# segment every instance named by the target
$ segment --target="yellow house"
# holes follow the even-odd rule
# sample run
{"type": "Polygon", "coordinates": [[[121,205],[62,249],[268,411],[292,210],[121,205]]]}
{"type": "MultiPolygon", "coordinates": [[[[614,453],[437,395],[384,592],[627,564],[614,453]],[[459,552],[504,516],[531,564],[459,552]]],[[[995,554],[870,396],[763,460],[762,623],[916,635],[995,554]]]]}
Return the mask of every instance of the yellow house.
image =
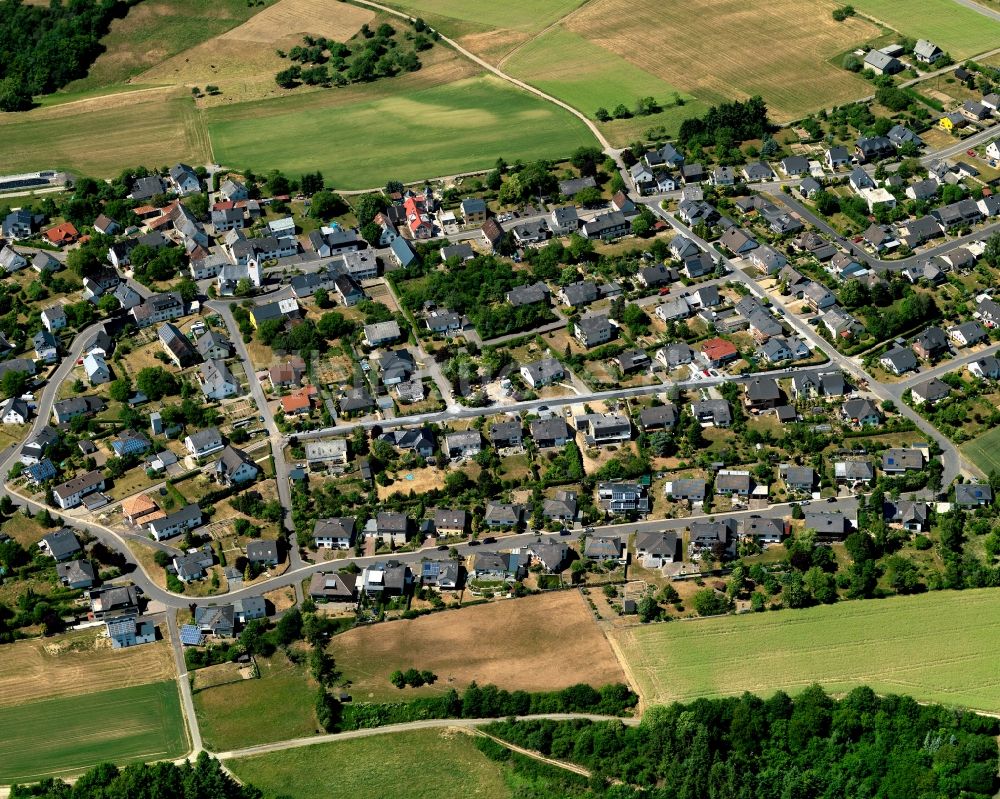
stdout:
{"type": "Polygon", "coordinates": [[[939,121],[939,127],[951,133],[958,129],[967,125],[968,121],[960,112],[953,112],[942,117],[939,121]]]}

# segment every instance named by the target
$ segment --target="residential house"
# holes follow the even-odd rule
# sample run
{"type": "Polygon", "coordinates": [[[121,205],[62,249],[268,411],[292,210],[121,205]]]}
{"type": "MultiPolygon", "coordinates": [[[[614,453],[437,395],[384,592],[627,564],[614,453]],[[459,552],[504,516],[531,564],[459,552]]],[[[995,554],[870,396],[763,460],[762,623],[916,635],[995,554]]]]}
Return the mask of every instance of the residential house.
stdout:
{"type": "Polygon", "coordinates": [[[643,286],[647,288],[656,288],[677,280],[679,276],[676,271],[663,264],[657,264],[657,265],[641,268],[636,275],[638,282],[643,286]]]}
{"type": "Polygon", "coordinates": [[[353,605],[357,598],[357,589],[358,575],[347,573],[324,573],[318,572],[312,575],[308,591],[310,597],[316,602],[349,604],[353,605]]]}
{"type": "Polygon", "coordinates": [[[614,329],[606,314],[600,314],[580,318],[574,325],[574,336],[581,345],[588,349],[612,340],[614,329]]]}
{"type": "Polygon", "coordinates": [[[256,619],[262,619],[266,617],[266,602],[262,596],[255,596],[253,597],[247,597],[235,600],[233,604],[233,611],[236,621],[244,625],[249,621],[256,619]]]}
{"type": "Polygon", "coordinates": [[[27,260],[19,253],[9,246],[0,247],[0,266],[7,274],[15,272],[27,266],[27,260]]]}
{"type": "Polygon", "coordinates": [[[401,336],[401,331],[398,323],[394,319],[389,321],[376,323],[364,326],[364,342],[368,347],[373,348],[379,347],[397,341],[401,336]]]}
{"type": "Polygon", "coordinates": [[[111,448],[115,455],[119,458],[130,455],[138,455],[146,452],[151,447],[151,443],[147,437],[141,432],[130,428],[125,428],[114,437],[111,441],[111,448]]]}
{"type": "Polygon", "coordinates": [[[602,239],[606,240],[618,238],[629,234],[631,230],[631,223],[620,211],[613,211],[596,216],[594,219],[583,223],[582,232],[587,239],[602,239]]]}
{"type": "Polygon", "coordinates": [[[445,509],[435,509],[433,517],[433,525],[436,536],[459,536],[464,535],[468,522],[468,516],[467,512],[463,510],[445,509]]]}
{"type": "Polygon", "coordinates": [[[598,298],[599,294],[596,284],[592,281],[577,281],[561,288],[558,295],[563,304],[572,307],[577,307],[594,302],[598,298]]]}
{"type": "Polygon", "coordinates": [[[835,147],[827,150],[824,155],[824,162],[827,167],[834,171],[840,168],[851,165],[852,160],[851,156],[847,149],[842,147],[835,147]]]}
{"type": "Polygon", "coordinates": [[[479,454],[482,448],[482,437],[478,430],[471,429],[464,431],[450,433],[445,436],[444,450],[451,459],[469,458],[479,454]]]}
{"type": "Polygon", "coordinates": [[[56,568],[57,576],[64,586],[75,590],[91,588],[97,580],[97,576],[91,561],[75,559],[70,561],[58,563],[56,568]]]}
{"type": "Polygon", "coordinates": [[[256,464],[245,452],[228,444],[222,451],[216,465],[216,477],[219,482],[225,485],[239,485],[254,480],[261,471],[256,464]]]}
{"type": "Polygon", "coordinates": [[[575,436],[562,417],[553,417],[545,419],[533,420],[529,426],[531,437],[539,449],[546,449],[555,447],[562,448],[570,441],[574,440],[575,436]]]}
{"type": "MultiPolygon", "coordinates": [[[[195,610],[195,624],[201,634],[221,638],[229,638],[234,635],[235,625],[235,607],[231,604],[213,606],[198,606],[195,610]]],[[[192,562],[193,569],[201,567],[202,571],[208,566],[202,566],[200,562],[192,562]]],[[[200,577],[191,579],[200,579],[200,577]]]]}
{"type": "Polygon", "coordinates": [[[902,474],[909,470],[921,470],[924,466],[924,459],[923,454],[919,449],[891,448],[883,452],[881,458],[881,470],[887,474],[902,474]]]}
{"type": "Polygon", "coordinates": [[[405,349],[382,352],[377,361],[382,382],[386,386],[397,385],[410,379],[416,369],[415,361],[411,353],[405,349]]]}
{"type": "Polygon", "coordinates": [[[913,405],[933,405],[948,397],[952,391],[949,385],[935,378],[930,379],[913,385],[911,389],[911,394],[913,405]]]}
{"type": "Polygon", "coordinates": [[[35,355],[35,359],[47,364],[55,363],[58,359],[58,341],[51,333],[46,330],[42,330],[35,334],[32,340],[35,355]]]}
{"type": "Polygon", "coordinates": [[[627,416],[616,413],[608,413],[606,414],[592,414],[588,415],[586,439],[589,445],[602,446],[621,443],[631,440],[631,424],[627,416]]]}
{"type": "Polygon", "coordinates": [[[898,525],[910,532],[921,532],[927,529],[929,521],[929,511],[926,502],[900,499],[886,504],[886,520],[893,524],[898,525]]]}
{"type": "Polygon", "coordinates": [[[963,483],[955,484],[955,505],[961,509],[980,507],[992,504],[993,500],[993,492],[991,486],[987,484],[963,483]]]}
{"type": "Polygon", "coordinates": [[[399,449],[413,451],[425,459],[433,456],[435,445],[433,434],[428,428],[415,429],[395,430],[384,433],[381,438],[389,442],[399,449]]]}
{"type": "Polygon", "coordinates": [[[184,316],[184,303],[179,293],[175,292],[169,292],[152,295],[141,304],[130,309],[131,314],[138,327],[146,327],[151,325],[168,321],[184,316]]]}
{"type": "Polygon", "coordinates": [[[6,400],[0,402],[0,418],[3,424],[25,424],[30,418],[31,412],[26,402],[18,397],[11,397],[6,400]]]}
{"type": "Polygon", "coordinates": [[[106,619],[125,616],[138,617],[140,608],[140,597],[138,588],[132,584],[122,586],[111,586],[93,589],[89,591],[87,596],[90,606],[90,616],[96,621],[102,621],[106,619]]]}
{"type": "Polygon", "coordinates": [[[870,69],[878,75],[893,75],[903,70],[905,66],[896,58],[888,55],[879,50],[871,49],[865,56],[863,62],[865,68],[870,69]]]}
{"type": "Polygon", "coordinates": [[[592,188],[596,188],[596,182],[594,178],[589,176],[574,179],[570,179],[559,181],[558,186],[559,195],[560,194],[567,198],[571,198],[583,189],[592,188]]]}
{"type": "Polygon", "coordinates": [[[754,489],[754,482],[748,470],[730,470],[722,469],[717,472],[714,485],[715,495],[734,496],[748,498],[754,489]]]}
{"type": "Polygon", "coordinates": [[[72,559],[74,555],[80,554],[82,549],[72,529],[64,527],[43,537],[38,544],[39,549],[46,555],[59,563],[72,559]]]}
{"type": "Polygon", "coordinates": [[[491,528],[512,528],[519,525],[522,517],[523,509],[520,505],[491,501],[487,503],[484,516],[484,523],[491,528]]]}
{"type": "Polygon", "coordinates": [[[569,553],[568,545],[560,541],[550,539],[546,540],[540,538],[529,544],[524,548],[530,555],[532,559],[541,564],[545,571],[549,573],[560,573],[566,566],[569,553]]]}
{"type": "Polygon", "coordinates": [[[736,256],[745,255],[758,246],[758,243],[742,229],[734,226],[725,231],[719,240],[722,245],[736,256]]]}
{"type": "Polygon", "coordinates": [[[747,538],[760,544],[780,544],[786,533],[785,520],[759,516],[755,518],[752,515],[749,519],[744,519],[740,525],[740,534],[743,538],[747,538]]]}
{"type": "Polygon", "coordinates": [[[178,194],[183,196],[201,191],[201,181],[194,169],[186,164],[180,163],[171,167],[168,171],[169,181],[172,189],[178,194]]]}
{"type": "Polygon", "coordinates": [[[645,351],[641,349],[633,349],[624,351],[615,357],[615,361],[623,375],[626,375],[647,369],[650,365],[650,361],[649,357],[645,351]]]}
{"type": "Polygon", "coordinates": [[[90,353],[83,358],[83,366],[86,374],[91,385],[98,385],[110,382],[111,378],[111,371],[105,359],[102,355],[95,353],[90,353]]]}
{"type": "Polygon", "coordinates": [[[680,542],[674,532],[642,532],[637,534],[635,542],[636,555],[644,568],[655,569],[680,560],[680,542]]]}
{"type": "Polygon", "coordinates": [[[281,559],[277,540],[255,540],[249,541],[246,545],[246,556],[249,563],[256,564],[263,564],[269,566],[275,566],[279,563],[281,559]]]}
{"type": "Polygon", "coordinates": [[[691,404],[692,415],[697,419],[702,426],[729,427],[732,423],[732,414],[729,402],[724,399],[710,399],[697,401],[691,404]]]}
{"type": "Polygon", "coordinates": [[[197,351],[204,360],[223,360],[231,355],[232,349],[232,345],[227,337],[215,331],[208,330],[197,339],[196,346],[197,351]]]}
{"type": "Polygon", "coordinates": [[[470,577],[479,580],[513,582],[523,578],[526,573],[526,558],[518,554],[489,552],[478,552],[472,556],[470,566],[470,577]]]}
{"type": "Polygon", "coordinates": [[[811,467],[798,466],[790,464],[782,464],[779,469],[779,473],[788,491],[801,494],[811,494],[815,483],[815,470],[811,467]]]}
{"type": "Polygon", "coordinates": [[[163,349],[174,364],[180,368],[184,368],[197,360],[198,354],[186,336],[175,326],[169,323],[164,323],[159,327],[157,335],[163,349]]]}
{"type": "Polygon", "coordinates": [[[948,335],[958,346],[967,347],[987,340],[988,336],[987,332],[983,326],[977,321],[971,320],[949,328],[948,335]]]}
{"type": "Polygon", "coordinates": [[[618,536],[606,535],[588,536],[585,544],[583,555],[586,560],[603,563],[614,562],[624,565],[627,561],[628,555],[626,542],[618,536]]]}
{"type": "Polygon", "coordinates": [[[498,222],[494,218],[489,218],[481,227],[481,238],[488,252],[496,252],[501,245],[504,235],[504,231],[498,222]]]}
{"type": "Polygon", "coordinates": [[[751,251],[747,259],[765,275],[772,276],[785,266],[788,262],[786,257],[767,245],[763,245],[751,251]]]}
{"type": "Polygon", "coordinates": [[[569,205],[554,208],[550,215],[549,227],[553,234],[557,236],[564,236],[576,232],[579,228],[579,220],[575,206],[569,205]]]}
{"type": "Polygon", "coordinates": [[[220,450],[224,447],[222,436],[217,427],[208,427],[190,434],[184,439],[184,445],[189,454],[197,458],[201,458],[220,450]]]}
{"type": "Polygon", "coordinates": [[[843,513],[839,512],[815,511],[807,509],[804,515],[804,527],[815,531],[817,540],[824,541],[838,541],[843,539],[848,531],[847,521],[843,513]]]}
{"type": "Polygon", "coordinates": [[[307,464],[311,470],[326,469],[331,465],[342,466],[349,464],[349,448],[346,439],[331,439],[320,441],[310,441],[305,443],[305,453],[307,464]]]}
{"type": "Polygon", "coordinates": [[[735,519],[727,519],[723,520],[697,521],[689,524],[689,536],[692,548],[698,550],[715,550],[719,548],[729,550],[736,534],[737,527],[735,519]]]}
{"type": "Polygon", "coordinates": [[[68,322],[64,307],[59,304],[43,309],[40,315],[43,325],[50,334],[66,327],[68,322]]]}
{"type": "MultiPolygon", "coordinates": [[[[196,503],[192,503],[159,518],[152,518],[144,522],[149,532],[157,541],[176,536],[202,525],[202,513],[200,508],[196,503]]],[[[211,554],[209,554],[209,565],[211,565],[211,554]]]]}
{"type": "Polygon", "coordinates": [[[711,367],[718,368],[733,361],[737,360],[739,356],[739,352],[733,343],[721,338],[715,338],[704,341],[702,344],[701,356],[703,361],[711,367]]]}
{"type": "Polygon", "coordinates": [[[152,621],[138,619],[130,615],[105,619],[105,628],[113,649],[120,649],[155,642],[156,638],[156,628],[152,621]]]}
{"type": "Polygon", "coordinates": [[[971,374],[981,379],[997,380],[1000,376],[1000,360],[993,356],[985,356],[969,364],[968,369],[971,374]]]}
{"type": "Polygon", "coordinates": [[[576,520],[578,504],[578,496],[575,491],[563,490],[558,490],[552,498],[543,499],[543,517],[548,520],[572,523],[576,520]]]}
{"type": "Polygon", "coordinates": [[[706,497],[707,483],[704,478],[678,478],[666,482],[664,486],[664,493],[667,498],[674,501],[685,501],[690,504],[703,503],[706,497]]]}
{"type": "Polygon", "coordinates": [[[75,477],[53,488],[54,498],[61,509],[65,510],[73,508],[80,504],[85,497],[95,492],[104,490],[106,484],[104,476],[100,471],[94,470],[75,477]]]}
{"type": "Polygon", "coordinates": [[[844,402],[841,409],[841,414],[844,419],[857,426],[863,427],[880,425],[882,418],[877,406],[872,401],[865,398],[853,398],[844,402]]]}
{"type": "Polygon", "coordinates": [[[889,372],[898,376],[910,371],[915,371],[918,367],[918,363],[913,351],[907,348],[897,346],[891,349],[881,356],[879,360],[880,366],[889,372]]]}
{"type": "Polygon", "coordinates": [[[932,361],[936,360],[948,352],[947,336],[941,328],[932,326],[925,329],[915,340],[912,346],[914,352],[922,359],[932,361]]]}
{"type": "Polygon", "coordinates": [[[201,367],[198,380],[201,389],[206,399],[215,399],[219,400],[239,394],[239,383],[222,360],[207,360],[201,367]]]}
{"type": "Polygon", "coordinates": [[[314,546],[319,549],[327,549],[348,550],[353,546],[355,535],[356,521],[355,517],[332,517],[318,520],[314,523],[313,534],[314,546]]]}
{"type": "Polygon", "coordinates": [[[521,423],[518,421],[510,420],[495,423],[491,426],[489,436],[491,443],[498,449],[505,448],[520,447],[523,442],[523,435],[521,423]]]}
{"type": "Polygon", "coordinates": [[[776,380],[769,378],[754,377],[745,384],[745,403],[748,408],[757,410],[775,407],[781,399],[782,395],[776,380]]]}
{"type": "Polygon", "coordinates": [[[862,136],[857,139],[855,146],[855,156],[859,163],[868,163],[895,156],[895,148],[891,141],[885,136],[876,136],[868,137],[862,136]]]}
{"type": "Polygon", "coordinates": [[[405,239],[401,237],[396,237],[391,243],[389,248],[390,256],[397,266],[404,268],[409,266],[417,259],[417,255],[411,244],[405,239]]]}
{"type": "Polygon", "coordinates": [[[672,402],[641,409],[639,416],[639,423],[643,431],[672,429],[676,426],[678,415],[677,408],[672,402]]]}
{"type": "Polygon", "coordinates": [[[640,483],[630,483],[615,481],[598,483],[597,490],[598,505],[604,510],[611,513],[626,513],[635,512],[643,515],[649,512],[651,505],[647,487],[640,483]]]}
{"type": "MultiPolygon", "coordinates": [[[[749,183],[760,182],[772,180],[775,176],[771,168],[764,162],[758,161],[746,165],[741,170],[744,180],[749,183]]],[[[782,161],[782,169],[784,170],[786,161],[791,161],[794,166],[800,160],[805,163],[805,169],[808,170],[808,164],[805,160],[794,156],[793,158],[782,161]]]]}
{"type": "Polygon", "coordinates": [[[507,292],[506,297],[508,303],[515,307],[544,302],[548,301],[550,293],[548,286],[543,282],[539,281],[529,285],[517,286],[507,292]]]}

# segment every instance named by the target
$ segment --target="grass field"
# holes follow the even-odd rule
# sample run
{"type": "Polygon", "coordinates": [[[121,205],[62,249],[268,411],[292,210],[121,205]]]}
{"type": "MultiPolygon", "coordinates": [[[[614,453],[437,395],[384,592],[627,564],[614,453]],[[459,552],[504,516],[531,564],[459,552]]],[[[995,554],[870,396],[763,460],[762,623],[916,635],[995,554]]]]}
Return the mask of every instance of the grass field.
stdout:
{"type": "Polygon", "coordinates": [[[959,446],[963,454],[967,457],[987,475],[994,470],[1000,470],[1000,428],[995,428],[959,446]]]}
{"type": "Polygon", "coordinates": [[[0,783],[41,779],[50,776],[80,771],[112,757],[118,763],[179,757],[187,751],[188,745],[176,684],[172,680],[20,705],[17,710],[0,713],[0,783]]]}
{"type": "Polygon", "coordinates": [[[1000,689],[995,648],[987,643],[1000,637],[1000,604],[996,590],[933,593],[922,596],[848,602],[832,606],[623,629],[615,633],[646,704],[690,701],[699,697],[734,695],[749,691],[766,695],[780,689],[793,693],[815,682],[836,693],[863,684],[883,693],[904,693],[922,701],[962,706],[988,712],[1000,712],[1000,689]]]}
{"type": "Polygon", "coordinates": [[[384,735],[329,744],[322,744],[251,757],[226,761],[226,766],[243,781],[249,782],[262,790],[265,798],[315,799],[320,784],[322,799],[355,799],[359,796],[388,797],[395,799],[440,799],[444,797],[469,797],[483,799],[500,799],[510,796],[497,763],[489,760],[477,750],[471,737],[461,732],[434,729],[384,735]]]}
{"type": "Polygon", "coordinates": [[[855,18],[837,24],[830,15],[836,4],[823,1],[804,4],[795,0],[777,0],[764,4],[749,4],[733,0],[695,0],[682,4],[664,4],[655,0],[637,0],[622,14],[621,0],[593,0],[565,23],[567,29],[628,60],[646,72],[708,103],[760,94],[765,98],[775,120],[786,121],[808,111],[846,101],[870,93],[863,80],[828,63],[827,59],[880,33],[878,27],[855,18]]]}
{"type": "Polygon", "coordinates": [[[335,92],[236,105],[208,111],[208,125],[217,161],[238,168],[278,168],[292,174],[318,169],[339,188],[358,189],[384,184],[389,178],[408,181],[490,167],[500,155],[510,160],[564,157],[580,145],[594,142],[583,123],[564,111],[490,77],[477,77],[439,86],[341,105],[335,92]]]}
{"type": "Polygon", "coordinates": [[[5,173],[52,168],[61,168],[98,177],[117,175],[126,167],[141,164],[156,167],[181,161],[198,164],[206,163],[210,156],[208,138],[192,99],[170,89],[157,89],[46,107],[19,114],[0,114],[0,172],[5,173]]]}
{"type": "Polygon", "coordinates": [[[481,684],[492,683],[507,689],[556,690],[582,681],[596,686],[624,681],[624,675],[608,643],[580,595],[573,590],[443,612],[413,620],[395,621],[370,627],[357,628],[335,637],[329,647],[339,667],[352,682],[351,692],[358,701],[393,699],[454,688],[461,689],[474,680],[481,684]],[[401,692],[387,681],[393,669],[410,667],[432,670],[439,678],[435,686],[401,692]]]}
{"type": "Polygon", "coordinates": [[[67,634],[54,638],[23,641],[4,646],[0,664],[0,708],[48,698],[78,695],[91,689],[122,688],[171,679],[176,676],[169,641],[162,641],[123,650],[112,650],[108,639],[98,637],[96,631],[92,629],[67,634]]]}
{"type": "Polygon", "coordinates": [[[304,669],[292,664],[280,653],[269,659],[258,659],[261,677],[198,691],[193,696],[195,709],[206,748],[220,751],[310,735],[316,731],[313,709],[315,700],[315,690],[309,687],[304,669]]]}
{"type": "MultiPolygon", "coordinates": [[[[548,30],[514,53],[503,65],[505,71],[563,100],[593,118],[594,112],[601,105],[610,111],[622,102],[631,110],[639,97],[652,96],[665,105],[678,89],[659,78],[637,67],[623,58],[561,27],[557,26],[548,30]]],[[[690,95],[682,95],[685,100],[694,100],[690,95]]]]}
{"type": "Polygon", "coordinates": [[[908,0],[904,3],[893,0],[860,0],[853,4],[857,11],[887,24],[904,34],[914,38],[927,38],[949,53],[956,60],[1000,47],[1000,24],[993,20],[951,0],[908,0]]]}

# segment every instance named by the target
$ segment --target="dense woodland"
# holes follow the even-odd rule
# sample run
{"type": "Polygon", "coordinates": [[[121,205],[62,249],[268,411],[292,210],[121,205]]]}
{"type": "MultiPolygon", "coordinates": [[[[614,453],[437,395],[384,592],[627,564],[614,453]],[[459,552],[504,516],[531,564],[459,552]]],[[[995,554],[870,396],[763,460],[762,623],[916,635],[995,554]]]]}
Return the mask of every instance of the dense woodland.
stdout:
{"type": "Polygon", "coordinates": [[[124,16],[130,4],[119,0],[70,0],[65,4],[53,1],[50,6],[28,5],[19,0],[0,0],[0,111],[21,111],[32,107],[32,96],[50,93],[83,76],[102,49],[100,41],[114,18],[124,16]]]}
{"type": "Polygon", "coordinates": [[[34,797],[41,799],[259,799],[261,792],[252,785],[240,785],[223,772],[218,761],[201,752],[193,764],[189,762],[178,765],[167,762],[148,764],[133,764],[121,769],[111,764],[101,764],[85,772],[72,786],[60,780],[48,779],[38,784],[27,786],[12,786],[10,799],[27,799],[34,797]]]}
{"type": "Polygon", "coordinates": [[[589,788],[560,794],[617,797],[643,796],[652,799],[860,799],[864,797],[887,799],[988,798],[1000,785],[997,775],[1000,721],[938,706],[920,706],[911,697],[877,696],[868,688],[857,688],[839,702],[826,695],[819,686],[812,686],[793,700],[781,692],[766,700],[752,695],[647,709],[639,727],[627,727],[620,722],[554,721],[497,722],[486,729],[495,736],[553,757],[583,765],[594,773],[589,788]],[[620,780],[623,784],[606,787],[611,780],[620,780]]]}

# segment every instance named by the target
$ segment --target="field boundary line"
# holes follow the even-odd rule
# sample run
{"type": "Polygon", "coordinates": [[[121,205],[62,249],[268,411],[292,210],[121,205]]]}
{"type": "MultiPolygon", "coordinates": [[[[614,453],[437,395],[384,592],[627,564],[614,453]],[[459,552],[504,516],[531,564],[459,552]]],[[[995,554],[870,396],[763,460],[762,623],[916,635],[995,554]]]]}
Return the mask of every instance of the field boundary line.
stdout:
{"type": "Polygon", "coordinates": [[[645,708],[645,704],[646,700],[640,688],[637,680],[630,664],[614,635],[609,634],[607,630],[602,630],[633,691],[640,698],[636,710],[640,717],[645,708]]]}
{"type": "MultiPolygon", "coordinates": [[[[592,120],[576,108],[526,82],[512,76],[466,49],[452,39],[434,29],[442,41],[469,60],[498,77],[517,87],[568,111],[583,122],[608,154],[618,154],[592,120]]],[[[412,23],[415,17],[371,0],[352,0],[352,2],[375,9],[406,20],[412,23]]]]}
{"type": "Polygon", "coordinates": [[[497,67],[502,69],[506,62],[524,48],[533,43],[550,31],[575,15],[594,0],[583,0],[583,2],[562,17],[556,20],[517,46],[497,61],[497,67]]]}

